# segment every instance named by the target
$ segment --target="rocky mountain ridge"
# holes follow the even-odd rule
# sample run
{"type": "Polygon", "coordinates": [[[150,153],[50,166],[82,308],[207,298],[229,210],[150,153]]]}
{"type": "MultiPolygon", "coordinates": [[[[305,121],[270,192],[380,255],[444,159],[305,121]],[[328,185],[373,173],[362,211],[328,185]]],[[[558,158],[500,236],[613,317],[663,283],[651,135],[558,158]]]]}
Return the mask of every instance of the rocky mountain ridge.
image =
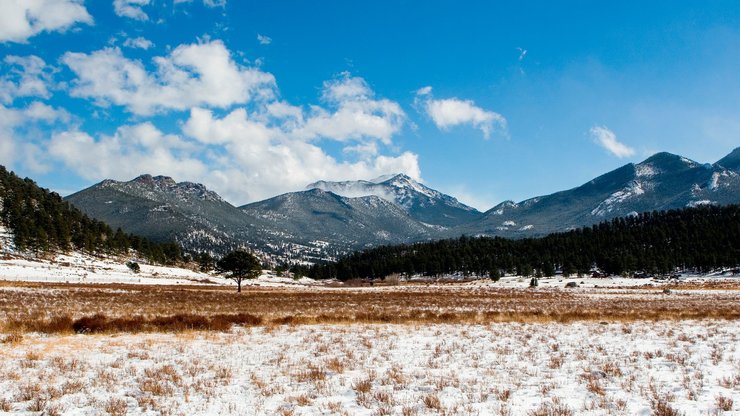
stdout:
{"type": "Polygon", "coordinates": [[[337,182],[319,181],[311,184],[303,191],[289,193],[239,207],[235,207],[201,184],[178,182],[166,176],[143,175],[127,182],[107,180],[67,197],[70,202],[91,216],[116,227],[157,240],[174,239],[190,250],[219,252],[238,246],[246,245],[278,260],[295,261],[314,261],[333,258],[349,251],[387,244],[394,244],[470,235],[504,236],[514,238],[531,237],[593,224],[613,218],[647,211],[673,209],[708,204],[740,204],[740,147],[713,164],[703,164],[665,152],[656,154],[638,164],[629,163],[575,188],[518,202],[505,201],[482,213],[403,174],[388,175],[370,180],[337,182]]]}

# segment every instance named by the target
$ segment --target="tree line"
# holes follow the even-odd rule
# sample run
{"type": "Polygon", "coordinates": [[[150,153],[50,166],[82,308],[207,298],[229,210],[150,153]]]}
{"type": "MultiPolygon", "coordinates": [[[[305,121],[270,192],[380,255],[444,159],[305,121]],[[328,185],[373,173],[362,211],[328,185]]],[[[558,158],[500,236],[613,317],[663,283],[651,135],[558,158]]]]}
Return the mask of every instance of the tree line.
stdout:
{"type": "Polygon", "coordinates": [[[92,219],[62,199],[58,194],[39,187],[34,181],[28,178],[22,179],[0,165],[0,222],[14,234],[14,244],[17,250],[40,253],[56,250],[65,252],[73,249],[98,254],[126,254],[130,250],[136,251],[138,255],[152,262],[163,264],[173,264],[182,260],[183,254],[181,247],[175,242],[157,243],[145,238],[125,233],[119,228],[114,231],[105,223],[92,219]]]}
{"type": "Polygon", "coordinates": [[[542,238],[510,239],[495,237],[472,238],[464,236],[454,239],[394,246],[384,246],[350,254],[333,263],[317,264],[311,267],[294,266],[293,271],[317,279],[337,278],[343,280],[358,278],[378,279],[393,274],[436,276],[458,274],[469,276],[486,276],[496,279],[505,274],[516,274],[526,276],[553,276],[558,270],[565,275],[588,273],[595,267],[610,275],[665,274],[678,270],[707,271],[740,265],[740,205],[721,206],[706,206],[658,212],[654,211],[612,220],[566,232],[551,234],[542,238]]]}

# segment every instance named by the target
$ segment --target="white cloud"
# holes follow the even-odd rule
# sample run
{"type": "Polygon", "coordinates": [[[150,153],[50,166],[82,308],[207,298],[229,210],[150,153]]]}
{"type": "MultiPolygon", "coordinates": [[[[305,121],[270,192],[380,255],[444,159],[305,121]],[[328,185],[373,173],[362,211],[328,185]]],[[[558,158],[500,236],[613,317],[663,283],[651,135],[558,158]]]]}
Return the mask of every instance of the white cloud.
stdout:
{"type": "Polygon", "coordinates": [[[143,37],[137,37],[135,38],[128,38],[124,40],[123,46],[125,47],[138,49],[142,49],[146,50],[154,46],[153,42],[143,37]]]}
{"type": "Polygon", "coordinates": [[[417,90],[417,103],[421,103],[422,107],[438,128],[445,130],[458,125],[465,124],[469,124],[483,132],[485,138],[489,138],[491,134],[497,127],[505,131],[507,123],[505,118],[500,114],[492,111],[488,111],[476,106],[472,100],[462,100],[457,98],[439,99],[435,99],[431,97],[431,87],[425,87],[417,90]]]}
{"type": "Polygon", "coordinates": [[[520,47],[516,47],[519,52],[520,53],[518,59],[520,62],[526,57],[528,51],[527,50],[520,47]]]}
{"type": "MultiPolygon", "coordinates": [[[[203,0],[203,4],[208,7],[225,7],[227,0],[203,0]]],[[[174,4],[186,3],[190,3],[194,0],[174,0],[174,4]]]]}
{"type": "Polygon", "coordinates": [[[0,42],[26,42],[27,39],[44,31],[64,31],[77,23],[83,23],[92,24],[93,20],[80,0],[2,0],[0,4],[0,42]]]}
{"type": "Polygon", "coordinates": [[[619,158],[629,157],[635,155],[635,150],[618,141],[615,134],[610,130],[604,126],[595,126],[590,129],[590,133],[597,144],[604,148],[615,156],[619,158]]]}
{"type": "Polygon", "coordinates": [[[151,0],[114,0],[113,5],[116,15],[143,21],[148,20],[148,15],[141,8],[149,4],[151,0]]]}
{"type": "Polygon", "coordinates": [[[251,111],[244,107],[235,108],[224,115],[216,115],[211,108],[191,107],[189,118],[181,125],[183,136],[164,134],[150,123],[121,127],[111,136],[93,136],[85,132],[73,130],[55,134],[48,144],[50,154],[80,176],[90,180],[115,179],[129,179],[143,173],[167,174],[178,180],[190,180],[203,183],[234,203],[241,204],[271,197],[279,193],[301,190],[309,183],[321,180],[365,179],[389,173],[403,172],[419,180],[420,172],[417,155],[409,152],[392,155],[382,154],[380,143],[390,144],[391,137],[401,126],[404,115],[397,103],[377,98],[364,80],[344,74],[341,78],[325,82],[322,97],[328,107],[312,106],[308,110],[276,99],[255,102],[251,111]],[[346,142],[344,161],[331,156],[317,142],[325,139],[346,142]]]}
{"type": "Polygon", "coordinates": [[[120,127],[112,136],[102,135],[97,139],[84,132],[73,130],[54,134],[48,145],[50,155],[59,160],[82,177],[91,180],[110,178],[120,180],[128,180],[143,173],[163,174],[172,176],[181,180],[197,180],[203,177],[207,171],[206,164],[194,157],[193,145],[184,141],[178,136],[164,134],[149,122],[140,124],[120,127]]]}
{"type": "Polygon", "coordinates": [[[257,99],[270,99],[274,96],[275,80],[271,74],[237,64],[221,41],[213,41],[205,43],[180,45],[167,56],[153,58],[157,70],[151,74],[140,61],[126,59],[119,48],[108,48],[91,53],[66,53],[61,59],[77,75],[71,94],[78,97],[95,99],[101,105],[114,104],[124,106],[135,114],[146,115],[165,110],[183,110],[195,106],[206,106],[223,108],[257,99]]]}
{"type": "Polygon", "coordinates": [[[377,139],[386,144],[390,143],[393,135],[400,131],[406,118],[405,114],[398,103],[385,99],[375,99],[374,94],[363,78],[353,77],[345,73],[338,79],[325,82],[322,98],[336,110],[332,112],[317,106],[312,107],[304,125],[294,130],[291,134],[303,139],[326,138],[341,141],[364,139],[377,139]]]}
{"type": "Polygon", "coordinates": [[[138,115],[147,115],[160,111],[189,109],[189,117],[181,123],[182,135],[165,134],[150,123],[119,127],[113,135],[90,133],[73,128],[52,134],[45,144],[52,158],[88,180],[129,179],[143,173],[166,174],[180,180],[189,180],[203,183],[234,203],[241,204],[304,188],[308,183],[320,180],[365,179],[399,171],[420,180],[418,155],[408,152],[384,154],[392,143],[392,138],[403,126],[406,116],[398,103],[377,96],[364,79],[344,74],[323,84],[320,105],[304,107],[278,100],[275,79],[271,74],[238,65],[220,41],[178,46],[169,55],[153,59],[156,70],[149,70],[142,62],[126,58],[119,48],[109,48],[90,53],[66,53],[61,60],[78,76],[71,83],[71,95],[91,99],[101,105],[119,105],[138,115]],[[324,150],[320,142],[326,140],[340,141],[345,150],[336,157],[324,150]],[[229,109],[225,112],[215,112],[214,109],[229,109]]]}
{"type": "Polygon", "coordinates": [[[432,90],[432,87],[430,86],[426,86],[417,90],[416,93],[417,96],[423,96],[431,94],[432,90]]]}
{"type": "Polygon", "coordinates": [[[59,122],[63,123],[69,121],[69,114],[65,111],[54,108],[39,102],[33,102],[24,108],[10,108],[0,105],[0,164],[13,169],[20,163],[26,168],[35,173],[45,173],[49,167],[46,162],[45,152],[41,149],[44,147],[35,142],[28,132],[36,128],[40,125],[52,126],[59,122]]]}
{"type": "Polygon", "coordinates": [[[258,42],[262,45],[268,45],[272,43],[272,39],[269,37],[264,35],[258,34],[257,33],[257,38],[258,42]]]}
{"type": "Polygon", "coordinates": [[[9,71],[0,78],[0,102],[5,103],[11,103],[15,98],[22,97],[34,97],[49,98],[50,94],[49,89],[51,82],[51,72],[44,61],[40,58],[32,55],[24,57],[9,55],[4,58],[5,67],[9,71]]]}
{"type": "Polygon", "coordinates": [[[193,109],[190,117],[183,127],[184,133],[207,146],[219,145],[223,151],[212,170],[202,181],[220,193],[229,200],[239,203],[249,202],[270,197],[278,193],[300,190],[307,184],[322,179],[334,180],[365,179],[391,172],[403,172],[415,178],[421,177],[417,155],[407,152],[397,156],[369,155],[356,162],[339,161],[327,154],[318,146],[293,135],[292,131],[278,127],[271,127],[250,117],[244,109],[237,109],[222,118],[216,118],[210,110],[193,109]]]}

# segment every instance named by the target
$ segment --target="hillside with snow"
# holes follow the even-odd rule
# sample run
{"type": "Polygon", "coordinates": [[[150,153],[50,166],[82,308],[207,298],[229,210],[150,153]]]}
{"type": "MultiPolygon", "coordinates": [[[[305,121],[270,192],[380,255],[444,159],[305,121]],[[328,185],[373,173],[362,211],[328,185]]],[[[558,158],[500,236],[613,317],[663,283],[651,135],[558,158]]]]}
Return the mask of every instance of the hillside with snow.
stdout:
{"type": "Polygon", "coordinates": [[[643,212],[710,205],[740,204],[740,147],[714,164],[702,164],[671,153],[658,153],[638,164],[627,164],[575,188],[518,202],[506,201],[482,213],[403,174],[388,175],[369,180],[332,182],[320,181],[309,184],[304,191],[288,193],[239,207],[235,207],[202,185],[185,182],[179,183],[168,177],[143,175],[129,182],[105,181],[70,196],[66,199],[89,215],[111,225],[158,241],[175,240],[188,250],[199,251],[224,252],[234,247],[247,246],[275,262],[312,262],[334,259],[349,252],[377,246],[458,237],[462,235],[483,235],[516,238],[539,236],[565,231],[643,212]]]}

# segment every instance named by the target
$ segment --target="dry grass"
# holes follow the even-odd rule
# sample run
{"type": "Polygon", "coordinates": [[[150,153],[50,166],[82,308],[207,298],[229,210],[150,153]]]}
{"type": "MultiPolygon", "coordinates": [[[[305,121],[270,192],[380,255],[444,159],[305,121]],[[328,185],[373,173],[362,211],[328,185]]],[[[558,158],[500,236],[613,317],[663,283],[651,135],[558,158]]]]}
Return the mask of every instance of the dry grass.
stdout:
{"type": "Polygon", "coordinates": [[[718,409],[722,411],[732,411],[734,403],[732,398],[727,397],[720,395],[716,397],[716,404],[718,409]]]}
{"type": "MultiPolygon", "coordinates": [[[[74,320],[68,316],[59,317],[48,319],[17,319],[9,321],[6,325],[6,329],[16,331],[51,333],[74,333],[83,334],[129,332],[180,332],[198,330],[228,331],[233,325],[248,326],[258,325],[262,323],[262,319],[256,316],[244,313],[231,315],[221,314],[207,316],[191,314],[182,314],[149,318],[139,315],[128,318],[113,318],[99,313],[92,316],[84,316],[74,320]]],[[[5,338],[16,337],[23,335],[16,334],[5,338]]]]}
{"type": "Polygon", "coordinates": [[[267,414],[484,415],[654,414],[658,415],[713,414],[736,410],[735,388],[740,373],[737,321],[704,320],[679,322],[669,321],[601,324],[597,322],[428,325],[376,325],[260,326],[234,329],[228,332],[197,332],[122,334],[95,336],[25,334],[20,344],[2,344],[0,366],[0,410],[11,412],[109,414],[267,414]],[[716,364],[711,358],[716,344],[725,347],[716,364]],[[558,368],[551,368],[552,356],[562,357],[558,368]]]}
{"type": "Polygon", "coordinates": [[[241,294],[234,293],[230,288],[181,286],[92,285],[24,283],[0,283],[0,322],[4,323],[4,332],[81,333],[142,332],[177,332],[193,330],[227,331],[231,326],[374,323],[414,324],[519,322],[528,323],[594,321],[616,321],[710,319],[740,319],[740,293],[736,291],[677,292],[667,297],[658,290],[595,289],[595,295],[586,291],[534,290],[471,287],[463,285],[411,286],[391,286],[351,289],[282,289],[248,288],[241,294]]]}

